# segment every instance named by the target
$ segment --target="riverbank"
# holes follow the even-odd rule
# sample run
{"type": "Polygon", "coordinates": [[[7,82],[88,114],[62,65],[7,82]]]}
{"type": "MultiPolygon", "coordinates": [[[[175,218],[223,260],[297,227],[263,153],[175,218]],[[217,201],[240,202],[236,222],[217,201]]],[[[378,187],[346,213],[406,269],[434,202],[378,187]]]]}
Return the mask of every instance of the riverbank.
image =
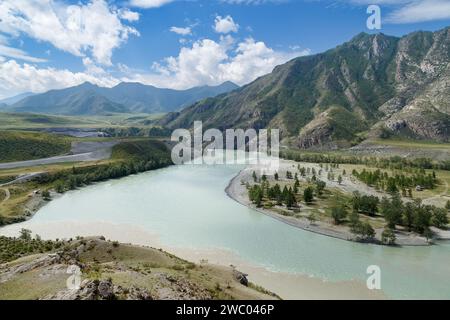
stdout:
{"type": "MultiPolygon", "coordinates": [[[[326,236],[348,241],[357,241],[355,237],[348,228],[321,221],[309,222],[306,217],[300,218],[281,215],[269,209],[256,207],[249,199],[248,192],[246,186],[247,183],[252,184],[254,181],[252,174],[260,169],[256,166],[250,166],[240,171],[238,175],[231,180],[225,191],[228,196],[239,203],[243,205],[282,222],[301,229],[326,236]]],[[[344,178],[344,182],[340,184],[333,181],[328,181],[327,185],[334,188],[338,188],[345,192],[350,193],[354,191],[358,191],[363,194],[381,196],[382,194],[378,191],[373,190],[349,178],[344,178]]],[[[401,231],[396,231],[396,242],[397,246],[427,246],[431,244],[425,238],[418,235],[401,231]]],[[[280,176],[285,176],[287,170],[294,171],[298,164],[311,167],[318,172],[320,168],[318,164],[303,163],[299,163],[289,160],[280,159],[280,167],[278,172],[280,176]]],[[[438,240],[450,240],[448,232],[444,231],[440,231],[436,229],[438,240]]],[[[376,234],[375,239],[371,244],[381,244],[381,236],[383,228],[375,229],[376,234]]]]}
{"type": "Polygon", "coordinates": [[[94,183],[115,179],[143,172],[155,170],[172,164],[169,150],[164,143],[153,139],[146,140],[125,141],[118,144],[114,141],[106,142],[79,142],[76,152],[85,152],[100,145],[104,148],[94,152],[108,152],[107,161],[94,161],[49,167],[32,167],[21,170],[14,169],[5,175],[9,178],[5,184],[0,185],[0,187],[8,187],[13,195],[0,203],[0,225],[5,225],[20,222],[28,219],[44,206],[49,199],[44,199],[43,192],[47,191],[51,193],[51,198],[55,198],[67,191],[83,188],[94,183]],[[33,170],[40,170],[38,173],[33,170]]]}

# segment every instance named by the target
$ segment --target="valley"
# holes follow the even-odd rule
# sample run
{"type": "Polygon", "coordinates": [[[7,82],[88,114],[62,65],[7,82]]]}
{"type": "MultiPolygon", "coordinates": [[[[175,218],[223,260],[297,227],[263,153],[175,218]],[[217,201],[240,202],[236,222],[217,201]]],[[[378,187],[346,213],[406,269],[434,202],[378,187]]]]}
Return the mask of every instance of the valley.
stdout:
{"type": "MultiPolygon", "coordinates": [[[[217,86],[202,86],[184,90],[163,89],[138,83],[123,82],[109,88],[87,83],[37,94],[25,93],[0,102],[0,299],[328,299],[444,299],[450,296],[449,286],[442,279],[448,279],[450,198],[450,113],[449,109],[450,27],[433,32],[415,32],[401,37],[361,33],[341,45],[322,53],[296,58],[274,68],[272,72],[240,87],[229,81],[217,86]],[[257,165],[236,164],[214,165],[185,163],[173,164],[171,134],[176,129],[192,129],[194,121],[203,121],[204,129],[280,129],[280,167],[270,174],[257,165]],[[374,264],[383,269],[383,290],[371,291],[366,287],[367,267],[374,264]],[[82,286],[75,292],[65,289],[66,271],[70,265],[81,266],[82,286]]],[[[240,157],[249,155],[235,150],[218,150],[240,157]]]]}

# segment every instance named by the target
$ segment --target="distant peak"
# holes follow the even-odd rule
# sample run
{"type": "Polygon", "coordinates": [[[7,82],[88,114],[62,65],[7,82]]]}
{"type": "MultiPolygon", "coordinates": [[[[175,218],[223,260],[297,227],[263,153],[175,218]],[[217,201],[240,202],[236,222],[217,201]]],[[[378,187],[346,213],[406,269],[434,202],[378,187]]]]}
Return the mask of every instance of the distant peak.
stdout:
{"type": "Polygon", "coordinates": [[[145,85],[139,82],[120,82],[120,83],[115,86],[143,86],[145,85]]]}
{"type": "Polygon", "coordinates": [[[353,37],[354,39],[357,38],[365,37],[370,36],[370,34],[366,32],[361,32],[359,33],[353,37]]]}
{"type": "Polygon", "coordinates": [[[226,81],[219,86],[229,86],[238,87],[240,86],[231,81],[226,81]]]}
{"type": "Polygon", "coordinates": [[[88,81],[87,81],[83,82],[83,83],[78,86],[80,87],[98,87],[97,85],[92,83],[88,81]]]}

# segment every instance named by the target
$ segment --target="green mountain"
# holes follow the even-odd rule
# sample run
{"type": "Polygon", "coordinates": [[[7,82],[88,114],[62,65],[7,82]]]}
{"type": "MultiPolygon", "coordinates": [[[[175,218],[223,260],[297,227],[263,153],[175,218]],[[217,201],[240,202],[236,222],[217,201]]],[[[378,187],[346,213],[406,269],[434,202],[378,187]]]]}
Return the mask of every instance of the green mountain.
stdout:
{"type": "Polygon", "coordinates": [[[9,107],[7,111],[22,112],[27,112],[51,114],[70,115],[94,115],[101,114],[127,112],[127,108],[120,104],[111,101],[97,92],[99,87],[89,83],[85,83],[81,85],[60,90],[52,90],[48,92],[27,97],[9,107]]]}
{"type": "Polygon", "coordinates": [[[362,136],[373,136],[391,134],[407,135],[416,138],[448,141],[450,124],[450,27],[436,32],[415,32],[400,38],[379,34],[372,35],[361,33],[346,43],[323,53],[297,58],[277,67],[270,73],[241,88],[230,93],[198,102],[180,112],[168,114],[160,123],[170,128],[191,127],[195,120],[202,120],[205,127],[225,128],[277,128],[281,130],[282,137],[302,148],[347,146],[360,140],[362,136]]]}
{"type": "Polygon", "coordinates": [[[3,109],[15,112],[26,112],[67,115],[96,115],[114,113],[130,113],[134,112],[145,113],[160,113],[178,110],[199,100],[204,98],[213,96],[236,89],[238,86],[230,82],[226,82],[218,86],[209,86],[197,87],[186,90],[180,90],[162,89],[137,83],[122,83],[112,88],[104,88],[87,82],[81,85],[60,90],[52,90],[45,93],[29,96],[3,109]]]}

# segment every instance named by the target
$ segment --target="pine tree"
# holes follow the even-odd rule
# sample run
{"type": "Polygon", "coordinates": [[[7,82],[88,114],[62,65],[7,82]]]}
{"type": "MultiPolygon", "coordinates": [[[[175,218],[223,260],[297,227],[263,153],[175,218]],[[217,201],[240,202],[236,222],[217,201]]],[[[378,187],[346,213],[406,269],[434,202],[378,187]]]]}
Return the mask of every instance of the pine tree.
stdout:
{"type": "Polygon", "coordinates": [[[296,180],[295,181],[293,190],[294,194],[298,194],[299,190],[299,188],[300,184],[298,179],[296,180]]]}
{"type": "Polygon", "coordinates": [[[312,202],[314,198],[313,191],[314,190],[310,187],[307,187],[304,191],[303,197],[305,202],[308,203],[312,202]]]}
{"type": "Polygon", "coordinates": [[[291,188],[287,192],[285,200],[286,204],[286,207],[290,208],[294,206],[296,202],[294,194],[291,188]]]}

